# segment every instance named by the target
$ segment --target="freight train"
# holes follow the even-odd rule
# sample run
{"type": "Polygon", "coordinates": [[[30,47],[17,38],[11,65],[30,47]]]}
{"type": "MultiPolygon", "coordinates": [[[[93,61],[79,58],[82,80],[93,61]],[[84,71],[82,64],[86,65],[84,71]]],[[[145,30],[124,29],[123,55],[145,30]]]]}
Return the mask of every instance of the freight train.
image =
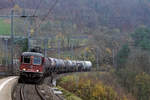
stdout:
{"type": "Polygon", "coordinates": [[[19,69],[20,71],[20,79],[32,79],[30,80],[37,79],[42,79],[43,77],[51,75],[53,73],[62,73],[75,72],[86,71],[90,71],[92,67],[92,63],[89,61],[84,61],[68,60],[59,59],[48,57],[43,57],[45,56],[41,53],[33,52],[23,52],[20,59],[20,65],[19,69]]]}

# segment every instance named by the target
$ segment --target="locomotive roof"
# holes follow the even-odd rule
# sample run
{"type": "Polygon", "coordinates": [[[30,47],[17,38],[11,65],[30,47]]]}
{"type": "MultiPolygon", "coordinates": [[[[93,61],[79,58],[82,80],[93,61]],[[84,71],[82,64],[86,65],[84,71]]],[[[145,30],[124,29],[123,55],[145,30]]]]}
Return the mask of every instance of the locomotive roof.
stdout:
{"type": "Polygon", "coordinates": [[[39,56],[44,57],[44,55],[40,53],[32,52],[23,52],[22,55],[25,56],[39,56]]]}

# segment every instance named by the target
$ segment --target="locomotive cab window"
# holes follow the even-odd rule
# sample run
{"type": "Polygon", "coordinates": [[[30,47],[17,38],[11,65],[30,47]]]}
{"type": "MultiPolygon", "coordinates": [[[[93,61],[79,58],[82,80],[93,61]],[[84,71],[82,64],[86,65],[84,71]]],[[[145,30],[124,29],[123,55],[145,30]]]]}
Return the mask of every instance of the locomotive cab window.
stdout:
{"type": "Polygon", "coordinates": [[[33,62],[34,65],[41,65],[42,59],[41,61],[41,57],[34,57],[33,62]]]}
{"type": "Polygon", "coordinates": [[[23,63],[28,64],[30,63],[30,56],[24,56],[23,59],[23,63]]]}

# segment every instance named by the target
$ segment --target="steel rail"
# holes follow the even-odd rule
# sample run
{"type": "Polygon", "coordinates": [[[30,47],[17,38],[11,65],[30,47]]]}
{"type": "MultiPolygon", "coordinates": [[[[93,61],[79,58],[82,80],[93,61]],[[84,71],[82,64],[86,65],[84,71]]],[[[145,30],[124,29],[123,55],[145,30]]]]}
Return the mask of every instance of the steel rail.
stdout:
{"type": "Polygon", "coordinates": [[[20,90],[20,98],[21,100],[25,100],[24,92],[24,88],[25,86],[26,85],[22,84],[20,90]]]}
{"type": "Polygon", "coordinates": [[[42,94],[38,88],[37,84],[36,86],[35,84],[35,89],[37,93],[41,99],[42,100],[46,100],[46,99],[42,94]]]}

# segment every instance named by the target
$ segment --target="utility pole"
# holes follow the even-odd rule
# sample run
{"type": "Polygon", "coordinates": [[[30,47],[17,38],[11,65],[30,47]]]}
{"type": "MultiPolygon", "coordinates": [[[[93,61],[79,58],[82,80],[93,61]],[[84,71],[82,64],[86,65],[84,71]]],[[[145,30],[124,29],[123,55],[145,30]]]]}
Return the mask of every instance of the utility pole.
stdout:
{"type": "MultiPolygon", "coordinates": [[[[9,68],[8,64],[9,66],[8,61],[8,38],[6,38],[4,39],[5,43],[5,68],[6,66],[8,70],[9,68]]],[[[9,74],[9,72],[6,73],[9,74]]]]}
{"type": "Polygon", "coordinates": [[[114,47],[112,51],[113,61],[113,67],[115,67],[115,52],[114,47]]]}
{"type": "MultiPolygon", "coordinates": [[[[31,24],[31,20],[30,18],[30,22],[27,34],[28,47],[28,52],[30,49],[30,36],[31,24]]],[[[22,17],[25,18],[27,17],[25,11],[25,3],[23,3],[23,4],[22,17]]]]}
{"type": "Polygon", "coordinates": [[[71,46],[72,54],[72,59],[74,59],[74,49],[73,51],[74,48],[73,41],[71,46]]]}
{"type": "Polygon", "coordinates": [[[98,50],[98,48],[96,48],[96,60],[97,66],[96,70],[98,70],[99,64],[99,60],[98,53],[99,55],[98,50]]]}
{"type": "Polygon", "coordinates": [[[5,58],[6,62],[5,60],[5,66],[8,66],[8,38],[3,39],[5,40],[5,58]]]}
{"type": "Polygon", "coordinates": [[[31,26],[32,22],[31,24],[31,18],[30,21],[29,28],[27,34],[28,47],[28,52],[30,49],[30,36],[31,26]]]}
{"type": "Polygon", "coordinates": [[[12,8],[11,13],[11,64],[10,73],[13,74],[13,55],[14,41],[14,31],[13,24],[14,14],[14,10],[12,8]]]}
{"type": "Polygon", "coordinates": [[[86,59],[86,50],[84,53],[84,62],[86,59]]]}
{"type": "Polygon", "coordinates": [[[48,44],[48,40],[47,37],[44,41],[44,56],[47,57],[47,52],[48,44]]]}
{"type": "Polygon", "coordinates": [[[57,45],[58,53],[58,57],[60,60],[60,40],[58,40],[58,45],[57,43],[58,47],[57,45]]]}

